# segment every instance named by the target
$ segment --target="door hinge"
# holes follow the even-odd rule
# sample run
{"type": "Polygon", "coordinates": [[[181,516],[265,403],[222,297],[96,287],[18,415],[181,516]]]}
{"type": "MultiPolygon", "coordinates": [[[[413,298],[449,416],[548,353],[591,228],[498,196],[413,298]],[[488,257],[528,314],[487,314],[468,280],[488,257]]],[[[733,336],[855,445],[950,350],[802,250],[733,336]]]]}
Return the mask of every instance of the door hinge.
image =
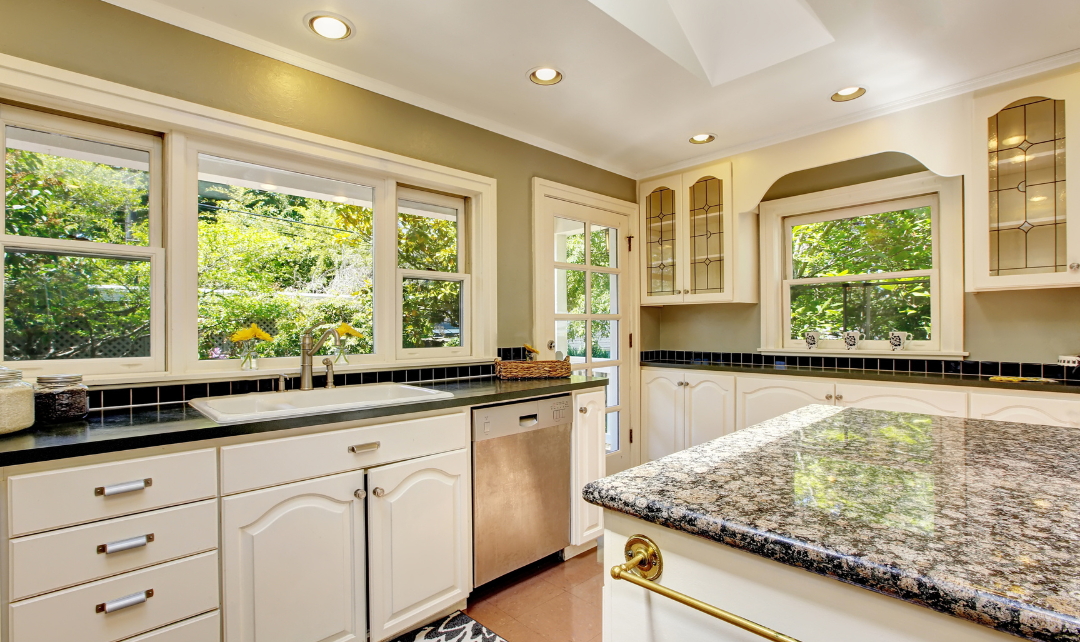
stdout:
{"type": "Polygon", "coordinates": [[[632,348],[633,346],[633,336],[632,332],[629,336],[629,347],[632,348]]]}
{"type": "Polygon", "coordinates": [[[629,431],[629,440],[632,445],[633,442],[633,431],[632,427],[629,431]]]}
{"type": "Polygon", "coordinates": [[[627,239],[628,247],[628,252],[633,250],[632,249],[632,241],[635,237],[633,235],[629,235],[625,238],[627,239]]]}

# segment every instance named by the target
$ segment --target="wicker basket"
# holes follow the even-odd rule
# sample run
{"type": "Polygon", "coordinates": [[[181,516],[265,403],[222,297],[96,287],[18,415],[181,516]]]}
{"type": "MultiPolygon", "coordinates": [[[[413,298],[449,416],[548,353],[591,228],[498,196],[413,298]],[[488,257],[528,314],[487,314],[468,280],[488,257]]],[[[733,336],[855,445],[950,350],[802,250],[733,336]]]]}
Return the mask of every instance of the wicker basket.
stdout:
{"type": "Polygon", "coordinates": [[[527,379],[550,378],[567,378],[571,376],[571,370],[569,356],[563,361],[495,361],[495,375],[501,379],[527,379]]]}

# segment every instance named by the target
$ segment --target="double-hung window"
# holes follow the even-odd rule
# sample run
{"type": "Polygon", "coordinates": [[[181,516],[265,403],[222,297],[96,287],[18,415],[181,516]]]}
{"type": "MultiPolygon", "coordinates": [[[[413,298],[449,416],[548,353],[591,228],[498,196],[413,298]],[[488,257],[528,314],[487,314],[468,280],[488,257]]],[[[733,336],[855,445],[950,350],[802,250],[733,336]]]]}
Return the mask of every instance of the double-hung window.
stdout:
{"type": "Polygon", "coordinates": [[[3,253],[3,365],[24,370],[31,376],[76,370],[86,374],[138,373],[164,370],[164,256],[161,227],[161,137],[5,106],[0,106],[0,141],[5,151],[4,225],[0,241],[3,253]]]}

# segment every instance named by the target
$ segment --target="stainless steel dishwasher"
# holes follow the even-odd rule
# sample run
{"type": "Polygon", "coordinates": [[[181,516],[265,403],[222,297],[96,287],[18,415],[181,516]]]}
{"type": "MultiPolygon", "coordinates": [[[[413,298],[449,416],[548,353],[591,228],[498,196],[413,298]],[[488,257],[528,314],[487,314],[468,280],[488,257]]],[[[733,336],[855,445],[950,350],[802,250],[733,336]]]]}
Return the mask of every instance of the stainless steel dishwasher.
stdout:
{"type": "Polygon", "coordinates": [[[473,409],[473,492],[474,584],[478,586],[569,546],[571,499],[571,441],[572,401],[569,395],[551,398],[473,409]]]}

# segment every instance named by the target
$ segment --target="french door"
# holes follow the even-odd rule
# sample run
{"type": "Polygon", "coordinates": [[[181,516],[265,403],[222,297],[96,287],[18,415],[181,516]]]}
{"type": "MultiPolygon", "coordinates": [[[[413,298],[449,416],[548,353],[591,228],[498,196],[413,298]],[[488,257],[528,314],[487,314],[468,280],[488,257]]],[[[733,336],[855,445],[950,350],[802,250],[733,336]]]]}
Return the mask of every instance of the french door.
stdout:
{"type": "Polygon", "coordinates": [[[628,214],[547,194],[536,196],[534,276],[536,288],[536,337],[542,360],[569,357],[574,375],[604,376],[610,380],[606,389],[606,418],[607,475],[635,464],[631,434],[635,404],[631,403],[634,359],[631,354],[630,338],[635,317],[633,266],[630,260],[627,238],[635,206],[631,204],[628,214]]]}

